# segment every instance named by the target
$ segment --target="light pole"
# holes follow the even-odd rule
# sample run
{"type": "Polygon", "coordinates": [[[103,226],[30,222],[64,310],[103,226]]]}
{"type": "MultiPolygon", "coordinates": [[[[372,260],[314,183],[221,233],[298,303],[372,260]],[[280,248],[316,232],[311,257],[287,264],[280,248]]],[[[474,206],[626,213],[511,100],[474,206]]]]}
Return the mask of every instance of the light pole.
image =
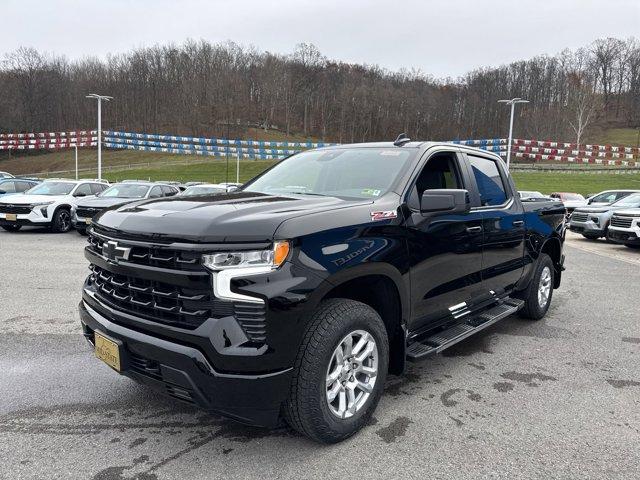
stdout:
{"type": "MultiPolygon", "coordinates": [[[[77,144],[76,142],[73,146],[75,150],[75,179],[78,180],[78,149],[77,144]]],[[[77,138],[76,141],[77,143],[77,138]]]]}
{"type": "Polygon", "coordinates": [[[509,170],[512,142],[512,137],[514,114],[515,104],[520,103],[529,103],[529,101],[521,98],[515,98],[508,100],[506,99],[502,100],[498,100],[499,103],[503,103],[507,104],[511,106],[510,120],[509,135],[508,139],[507,156],[507,170],[509,170]]]}
{"type": "Polygon", "coordinates": [[[98,180],[101,181],[101,169],[102,165],[101,158],[101,106],[102,100],[109,101],[114,97],[102,95],[92,93],[86,96],[86,98],[93,98],[97,100],[98,110],[98,146],[98,180]]]}

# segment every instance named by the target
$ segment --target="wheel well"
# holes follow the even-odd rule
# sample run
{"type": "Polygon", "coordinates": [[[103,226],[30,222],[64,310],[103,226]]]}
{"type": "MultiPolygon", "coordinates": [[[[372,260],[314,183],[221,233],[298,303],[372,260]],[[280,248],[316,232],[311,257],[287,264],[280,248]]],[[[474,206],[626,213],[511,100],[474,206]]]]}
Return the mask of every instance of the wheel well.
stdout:
{"type": "Polygon", "coordinates": [[[557,239],[553,238],[544,243],[540,253],[544,253],[548,255],[551,259],[554,265],[555,274],[554,277],[554,288],[558,288],[560,280],[561,272],[561,248],[560,241],[557,239]]]}
{"type": "Polygon", "coordinates": [[[348,281],[337,286],[327,293],[324,298],[345,298],[358,301],[366,304],[373,308],[381,317],[386,327],[390,347],[389,372],[396,374],[400,373],[404,370],[405,351],[405,338],[402,326],[402,307],[399,293],[394,281],[384,275],[365,275],[348,281]]]}

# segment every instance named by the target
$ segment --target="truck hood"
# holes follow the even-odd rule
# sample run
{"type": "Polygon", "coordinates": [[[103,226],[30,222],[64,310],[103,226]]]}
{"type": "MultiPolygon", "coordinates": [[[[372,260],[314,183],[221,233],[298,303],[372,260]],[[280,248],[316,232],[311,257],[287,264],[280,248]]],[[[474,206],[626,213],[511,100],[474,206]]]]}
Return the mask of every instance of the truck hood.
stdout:
{"type": "Polygon", "coordinates": [[[633,217],[640,217],[640,208],[626,208],[628,209],[623,209],[616,211],[617,215],[633,217]]]}
{"type": "Polygon", "coordinates": [[[575,212],[586,213],[603,213],[611,210],[615,210],[623,207],[607,206],[590,206],[588,207],[583,207],[577,208],[576,207],[575,212]]]}
{"type": "Polygon", "coordinates": [[[23,194],[18,196],[12,196],[8,198],[0,200],[1,203],[9,203],[17,205],[32,204],[37,203],[52,202],[56,202],[67,199],[73,199],[73,197],[66,195],[27,195],[23,194]]]}
{"type": "Polygon", "coordinates": [[[134,202],[140,201],[140,199],[131,198],[113,197],[96,197],[94,196],[79,200],[76,203],[77,207],[84,208],[82,207],[91,208],[106,208],[124,205],[134,202]]]}
{"type": "Polygon", "coordinates": [[[101,212],[93,219],[96,227],[136,236],[147,236],[159,240],[184,240],[202,243],[215,242],[260,242],[272,240],[276,230],[281,223],[292,218],[323,212],[331,212],[332,217],[340,216],[342,210],[373,203],[371,200],[347,200],[331,197],[300,195],[276,196],[252,192],[232,192],[228,194],[219,194],[204,198],[172,197],[137,202],[101,212]]]}

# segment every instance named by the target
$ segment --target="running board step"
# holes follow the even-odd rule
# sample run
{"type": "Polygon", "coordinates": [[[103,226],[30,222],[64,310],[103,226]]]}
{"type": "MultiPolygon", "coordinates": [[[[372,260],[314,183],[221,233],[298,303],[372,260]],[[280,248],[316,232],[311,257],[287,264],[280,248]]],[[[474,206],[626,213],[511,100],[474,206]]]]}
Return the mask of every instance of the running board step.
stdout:
{"type": "Polygon", "coordinates": [[[427,337],[408,342],[406,353],[409,360],[415,361],[434,353],[438,353],[501,320],[515,313],[524,306],[524,301],[512,298],[506,298],[499,304],[461,323],[456,324],[446,329],[427,337]]]}

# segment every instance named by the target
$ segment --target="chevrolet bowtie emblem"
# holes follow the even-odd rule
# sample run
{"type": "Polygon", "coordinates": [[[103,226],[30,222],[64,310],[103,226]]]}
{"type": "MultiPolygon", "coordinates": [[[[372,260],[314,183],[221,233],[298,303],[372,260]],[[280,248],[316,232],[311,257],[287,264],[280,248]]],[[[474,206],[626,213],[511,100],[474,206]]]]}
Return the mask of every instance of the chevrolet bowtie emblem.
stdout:
{"type": "Polygon", "coordinates": [[[123,247],[119,246],[118,242],[114,241],[104,241],[102,248],[102,254],[109,262],[116,263],[121,260],[128,260],[132,248],[123,247]]]}

